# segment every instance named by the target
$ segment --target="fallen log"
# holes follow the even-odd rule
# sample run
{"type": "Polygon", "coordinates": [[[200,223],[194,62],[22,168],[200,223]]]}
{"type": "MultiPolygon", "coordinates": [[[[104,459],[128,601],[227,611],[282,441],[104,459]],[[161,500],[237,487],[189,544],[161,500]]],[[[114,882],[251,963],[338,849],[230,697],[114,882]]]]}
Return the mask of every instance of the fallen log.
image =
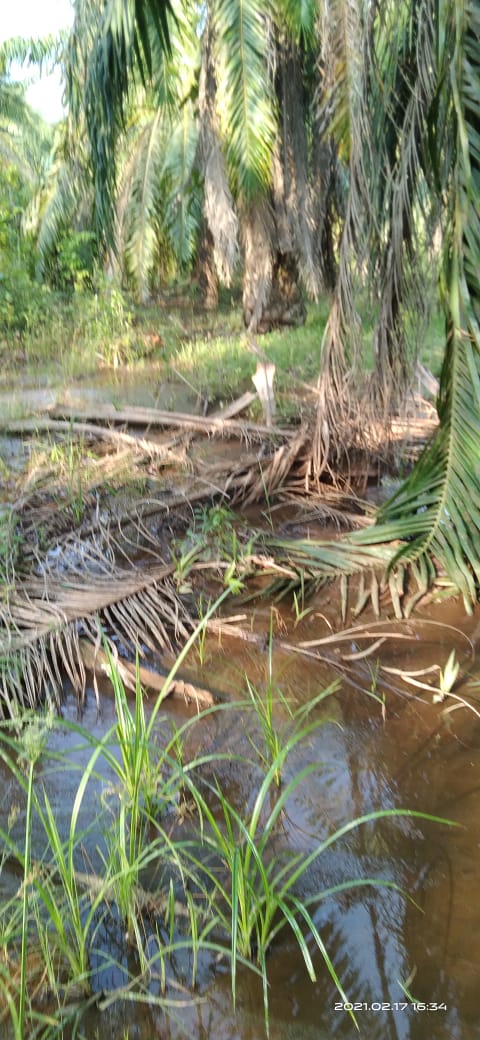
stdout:
{"type": "Polygon", "coordinates": [[[206,434],[220,434],[224,436],[280,437],[288,440],[296,433],[285,428],[273,427],[251,422],[212,416],[207,417],[142,407],[116,409],[113,405],[106,405],[80,409],[67,405],[58,404],[48,408],[49,415],[55,418],[70,419],[74,421],[84,421],[92,419],[98,422],[107,422],[139,426],[178,427],[206,434]]]}
{"type": "Polygon", "coordinates": [[[248,391],[241,396],[222,409],[212,413],[209,417],[211,419],[219,419],[223,420],[232,418],[240,413],[252,404],[257,397],[256,392],[248,391]]]}
{"type": "Polygon", "coordinates": [[[176,442],[176,438],[167,443],[159,443],[143,437],[139,437],[108,427],[100,426],[96,424],[66,419],[53,419],[49,416],[39,416],[23,419],[0,422],[0,429],[10,433],[22,434],[41,431],[76,434],[80,436],[87,436],[116,443],[130,447],[145,454],[162,458],[162,460],[176,463],[185,461],[171,452],[171,448],[176,442]]]}

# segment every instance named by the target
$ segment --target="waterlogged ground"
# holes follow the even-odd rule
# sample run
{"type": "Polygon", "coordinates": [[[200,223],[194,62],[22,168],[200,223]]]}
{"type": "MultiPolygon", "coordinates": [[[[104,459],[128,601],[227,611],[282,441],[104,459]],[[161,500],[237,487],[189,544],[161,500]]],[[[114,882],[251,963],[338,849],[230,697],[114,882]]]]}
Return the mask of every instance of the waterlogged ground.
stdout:
{"type": "MultiPolygon", "coordinates": [[[[285,782],[312,760],[319,767],[294,794],[282,816],[279,840],[296,851],[308,852],[350,819],[380,809],[406,808],[446,817],[460,826],[454,828],[409,818],[369,823],[348,834],[317,861],[300,888],[304,898],[345,881],[369,877],[396,883],[410,898],[390,888],[359,888],[322,900],[313,916],[355,1012],[360,1032],[356,1030],[314,946],[310,944],[318,981],[311,983],[294,941],[285,933],[268,955],[271,1040],[366,1037],[381,1040],[471,1040],[480,1035],[480,905],[476,896],[480,866],[480,718],[454,698],[432,704],[432,695],[408,686],[395,676],[385,685],[378,675],[377,658],[359,659],[338,691],[317,709],[325,721],[292,756],[285,782]]],[[[102,1013],[88,1012],[80,1035],[92,1040],[102,1034],[148,1040],[154,1037],[258,1040],[264,1034],[261,987],[250,970],[238,970],[236,1011],[232,1009],[230,975],[226,963],[210,964],[200,974],[199,992],[193,999],[186,989],[171,995],[177,1003],[167,1016],[154,1006],[118,1002],[102,1013]]],[[[429,610],[428,619],[410,624],[411,641],[383,646],[380,663],[410,672],[444,662],[454,647],[466,679],[455,692],[477,706],[475,648],[480,632],[480,616],[466,619],[458,603],[429,610]]],[[[254,772],[232,758],[236,755],[252,756],[251,740],[261,742],[251,710],[224,712],[200,722],[189,739],[190,752],[231,752],[232,760],[218,767],[217,774],[232,802],[245,811],[254,798],[254,772]]],[[[266,676],[267,654],[230,640],[209,639],[199,678],[233,701],[245,696],[245,673],[260,689],[266,676]]],[[[319,693],[334,676],[326,666],[279,651],[272,660],[275,685],[293,707],[319,693]]],[[[65,832],[79,780],[78,769],[54,768],[53,758],[44,758],[39,774],[65,832]]],[[[98,934],[97,944],[117,962],[117,968],[98,969],[97,991],[127,984],[129,963],[122,945],[122,929],[112,927],[98,934]]],[[[102,688],[100,717],[91,690],[82,722],[89,732],[99,736],[112,726],[115,715],[107,686],[102,688]]],[[[325,610],[335,606],[321,598],[295,630],[298,639],[314,639],[325,632],[325,610]]],[[[49,749],[84,767],[90,752],[75,752],[78,741],[66,728],[50,736],[49,749]]],[[[19,797],[6,770],[1,771],[1,827],[19,797]]],[[[92,782],[86,795],[82,819],[89,824],[99,811],[99,785],[92,782]]],[[[104,835],[92,832],[84,842],[85,864],[93,864],[104,835]]],[[[286,611],[276,615],[276,634],[292,637],[293,623],[286,611]]],[[[181,725],[189,715],[187,708],[169,701],[164,713],[181,725]]],[[[3,891],[19,886],[19,874],[5,865],[2,876],[3,891]]],[[[285,707],[279,702],[274,716],[280,727],[288,721],[285,707]]],[[[65,703],[65,720],[77,718],[72,696],[65,703]]],[[[269,628],[266,609],[254,620],[257,630],[269,628]]],[[[22,826],[22,804],[15,830],[22,826]]]]}
{"type": "MultiPolygon", "coordinates": [[[[389,639],[368,657],[360,656],[368,643],[355,641],[328,648],[339,668],[279,648],[282,639],[292,644],[320,638],[338,626],[339,594],[334,590],[320,594],[298,625],[290,608],[274,609],[272,674],[277,700],[274,717],[279,730],[288,731],[289,717],[284,700],[295,711],[343,674],[340,688],[315,710],[320,724],[294,753],[287,766],[284,785],[313,761],[317,766],[288,801],[279,826],[279,844],[306,855],[353,818],[379,810],[408,809],[449,818],[457,827],[405,817],[364,824],[324,851],[302,881],[298,895],[307,900],[344,882],[366,879],[389,881],[390,887],[352,887],[341,895],[320,897],[313,917],[357,1018],[358,1032],[313,942],[309,943],[317,979],[310,982],[295,940],[284,931],[268,955],[271,1040],[326,1040],[359,1036],[375,1040],[471,1040],[480,1037],[480,825],[480,697],[474,683],[480,679],[476,653],[480,639],[480,613],[468,619],[457,601],[431,607],[401,630],[409,639],[389,639]],[[405,682],[399,673],[421,672],[433,665],[444,667],[453,648],[462,671],[454,697],[435,703],[432,693],[405,682]]],[[[191,964],[180,958],[168,996],[174,1002],[167,1012],[153,1002],[162,995],[156,982],[147,987],[145,1004],[119,1000],[101,1012],[96,1006],[84,1015],[78,1036],[93,1040],[105,1034],[128,1040],[217,1040],[260,1040],[264,1033],[261,983],[249,969],[238,967],[236,1009],[232,1009],[229,963],[208,958],[200,963],[198,989],[193,995],[186,982],[191,964]]],[[[262,742],[252,709],[242,708],[207,716],[188,735],[189,754],[224,755],[216,774],[231,802],[247,815],[253,804],[258,777],[249,764],[262,742]]],[[[188,663],[188,674],[232,704],[246,697],[246,675],[259,691],[268,682],[270,606],[266,604],[241,623],[265,635],[263,649],[238,640],[209,636],[202,668],[195,654],[188,663]]],[[[78,750],[79,738],[66,725],[77,720],[76,702],[65,684],[64,726],[51,732],[46,753],[38,766],[38,784],[45,787],[63,834],[67,833],[76,790],[92,750],[78,750]]],[[[98,995],[127,986],[136,967],[126,952],[122,925],[114,920],[98,930],[94,985],[98,995]]],[[[86,832],[78,868],[88,871],[98,868],[98,848],[105,848],[104,822],[100,825],[101,795],[112,779],[107,769],[87,786],[80,821],[86,832]]],[[[194,410],[192,397],[161,397],[152,370],[134,382],[117,380],[115,402],[194,410]]],[[[8,770],[0,766],[0,826],[21,842],[26,806],[8,770]]],[[[87,733],[100,739],[116,722],[111,690],[101,686],[100,715],[91,686],[81,721],[87,733]]],[[[113,400],[111,386],[71,387],[75,404],[113,400]]],[[[3,899],[19,890],[22,872],[9,858],[3,865],[0,880],[3,899]]],[[[19,472],[25,459],[20,439],[3,441],[3,459],[11,472],[19,472]]],[[[165,716],[182,725],[193,711],[172,699],[165,707],[165,716]]],[[[45,387],[30,404],[42,408],[53,401],[51,389],[45,387]]],[[[43,853],[41,827],[33,825],[33,858],[43,853]]],[[[155,881],[155,867],[142,880],[146,888],[155,881]]],[[[418,681],[434,682],[436,672],[417,677],[418,681]]]]}

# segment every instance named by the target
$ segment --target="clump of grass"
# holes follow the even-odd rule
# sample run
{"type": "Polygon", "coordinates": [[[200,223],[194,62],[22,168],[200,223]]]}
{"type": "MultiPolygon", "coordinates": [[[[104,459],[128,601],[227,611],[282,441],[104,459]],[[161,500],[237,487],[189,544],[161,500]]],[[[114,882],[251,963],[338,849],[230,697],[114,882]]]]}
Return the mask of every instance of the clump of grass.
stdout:
{"type": "MultiPolygon", "coordinates": [[[[16,896],[0,906],[4,943],[20,954],[20,983],[13,990],[0,978],[15,1039],[26,1036],[31,1026],[41,1030],[42,1013],[28,993],[27,948],[32,943],[42,952],[56,1007],[49,1016],[49,1028],[62,1028],[69,1016],[80,1018],[94,988],[93,954],[108,961],[109,952],[97,946],[100,921],[108,917],[119,924],[135,958],[123,987],[103,996],[102,1007],[122,998],[156,1003],[169,1011],[168,980],[188,954],[192,990],[196,986],[200,958],[226,960],[230,964],[232,1000],[235,1004],[239,965],[250,967],[262,979],[265,1026],[269,1028],[268,953],[284,929],[292,933],[310,979],[316,979],[315,954],[326,966],[343,1001],[347,1000],[339,975],[315,922],[315,910],[324,898],[364,885],[398,887],[377,878],[354,878],[305,897],[302,893],[309,871],[329,847],[357,827],[382,819],[406,816],[431,820],[432,816],[400,809],[372,812],[349,822],[309,850],[294,852],[287,845],[281,826],[292,798],[320,765],[313,760],[299,770],[291,758],[315,728],[326,721],[311,715],[331,690],[323,691],[311,703],[289,713],[287,726],[275,726],[276,699],[271,658],[266,708],[255,693],[250,699],[260,723],[263,745],[258,747],[255,762],[226,753],[209,753],[186,759],[185,735],[197,721],[189,720],[180,729],[168,724],[161,708],[171,679],[211,615],[230,592],[228,588],[206,612],[196,632],[188,639],[148,717],[138,679],[133,709],[110,658],[118,722],[100,739],[77,724],[67,726],[91,752],[86,768],[82,768],[66,833],[63,837],[37,768],[47,751],[48,728],[59,723],[53,719],[39,721],[0,727],[0,756],[23,793],[26,804],[24,841],[16,843],[9,832],[0,831],[3,847],[22,867],[22,885],[16,896]],[[95,833],[109,835],[102,850],[98,849],[99,873],[86,878],[78,871],[85,834],[80,819],[87,787],[94,782],[103,791],[95,833]],[[232,804],[219,777],[226,760],[250,771],[253,797],[250,809],[232,804]],[[33,856],[33,824],[39,825],[46,846],[39,862],[33,856]],[[192,813],[184,831],[178,813],[187,802],[192,813]],[[153,887],[144,892],[141,882],[153,871],[153,887]],[[149,980],[160,984],[160,996],[149,990],[149,980]]],[[[235,705],[219,705],[202,714],[236,710],[235,705]]],[[[65,770],[66,760],[59,754],[54,766],[65,770]]]]}

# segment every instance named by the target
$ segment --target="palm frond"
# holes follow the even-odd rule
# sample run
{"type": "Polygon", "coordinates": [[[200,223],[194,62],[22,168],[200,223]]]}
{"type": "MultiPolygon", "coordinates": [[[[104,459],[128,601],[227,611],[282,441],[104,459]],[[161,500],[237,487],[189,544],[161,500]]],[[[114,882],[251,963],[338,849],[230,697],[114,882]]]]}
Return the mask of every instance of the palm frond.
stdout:
{"type": "Polygon", "coordinates": [[[221,127],[231,178],[237,192],[249,200],[259,191],[265,191],[271,183],[272,159],[277,129],[272,69],[268,66],[272,49],[268,4],[265,10],[254,0],[218,0],[215,12],[216,36],[215,45],[217,50],[218,68],[219,109],[221,114],[221,127]]]}
{"type": "Polygon", "coordinates": [[[162,208],[165,214],[164,225],[175,254],[181,266],[187,266],[193,259],[200,229],[201,215],[200,197],[194,174],[198,140],[198,129],[194,116],[192,103],[188,101],[181,109],[176,121],[172,126],[164,156],[162,168],[162,177],[165,188],[162,208]]]}
{"type": "Polygon", "coordinates": [[[19,582],[16,588],[0,606],[0,711],[15,716],[20,705],[36,707],[47,695],[60,707],[66,674],[82,704],[85,692],[85,672],[79,642],[81,636],[98,646],[105,637],[130,648],[130,652],[147,647],[153,650],[172,649],[172,639],[186,638],[191,627],[188,614],[178,598],[170,580],[174,567],[157,563],[147,571],[134,568],[113,567],[106,576],[87,572],[81,580],[77,575],[45,579],[31,578],[19,582]]]}
{"type": "Polygon", "coordinates": [[[49,34],[41,38],[12,37],[0,44],[0,69],[7,71],[13,63],[36,65],[40,71],[49,71],[61,61],[68,38],[68,33],[61,32],[57,35],[49,34]]]}
{"type": "Polygon", "coordinates": [[[380,513],[378,526],[368,536],[370,540],[402,539],[403,543],[393,562],[426,567],[433,557],[462,593],[467,609],[475,602],[480,584],[480,473],[478,449],[480,434],[480,156],[476,98],[480,97],[480,17],[476,6],[468,0],[457,4],[452,1],[441,24],[438,76],[439,90],[435,111],[444,106],[449,112],[447,138],[437,142],[434,171],[447,170],[450,203],[449,234],[446,241],[445,302],[449,330],[442,372],[439,405],[440,428],[404,485],[380,513]],[[445,96],[445,82],[450,86],[445,96]]]}
{"type": "Polygon", "coordinates": [[[31,206],[25,217],[26,221],[35,222],[37,233],[37,273],[40,277],[44,276],[47,272],[61,234],[65,230],[79,225],[81,218],[91,203],[91,195],[85,169],[72,157],[66,162],[60,156],[53,162],[46,181],[33,201],[31,206]]]}
{"type": "Polygon", "coordinates": [[[424,0],[420,3],[405,5],[402,18],[395,3],[387,3],[379,9],[372,28],[366,88],[370,97],[372,154],[375,158],[368,176],[369,197],[364,200],[369,217],[368,238],[372,289],[379,300],[379,310],[374,336],[375,370],[372,391],[386,418],[403,404],[406,391],[411,383],[421,335],[427,315],[429,294],[425,284],[428,279],[423,260],[440,217],[441,197],[427,188],[428,162],[427,150],[429,118],[437,91],[437,68],[435,54],[436,0],[424,0]]]}
{"type": "Polygon", "coordinates": [[[116,190],[116,140],[125,123],[126,105],[131,85],[133,68],[138,68],[144,81],[152,77],[152,39],[158,41],[163,52],[168,52],[170,45],[169,21],[172,11],[170,0],[109,0],[104,4],[94,0],[77,0],[74,25],[70,36],[68,51],[67,82],[69,100],[75,114],[84,110],[90,143],[94,177],[96,216],[99,239],[113,245],[114,213],[116,190]],[[82,70],[86,79],[82,83],[82,70]]]}
{"type": "Polygon", "coordinates": [[[320,266],[315,250],[314,210],[312,196],[309,190],[309,149],[307,119],[307,104],[304,71],[304,57],[301,48],[289,40],[280,39],[277,45],[277,85],[281,114],[281,128],[275,152],[275,166],[272,186],[280,252],[294,254],[304,286],[312,299],[318,299],[320,279],[320,266]]]}
{"type": "Polygon", "coordinates": [[[128,269],[133,275],[137,286],[140,299],[146,300],[149,289],[149,279],[156,247],[156,230],[155,226],[156,200],[166,138],[166,128],[162,110],[159,107],[137,140],[135,152],[136,161],[133,168],[129,201],[125,218],[128,223],[125,251],[128,269]]]}
{"type": "Polygon", "coordinates": [[[315,37],[315,29],[318,10],[318,5],[317,0],[281,0],[277,4],[277,18],[280,23],[286,24],[290,36],[297,45],[307,41],[314,41],[315,37]]]}
{"type": "Polygon", "coordinates": [[[199,127],[197,160],[203,177],[204,193],[203,207],[206,224],[213,243],[213,256],[216,272],[223,283],[229,286],[238,258],[238,220],[228,179],[225,157],[221,147],[219,119],[216,107],[217,93],[217,74],[215,69],[213,47],[214,29],[211,10],[209,9],[202,39],[202,57],[199,82],[198,99],[199,127]]]}
{"type": "Polygon", "coordinates": [[[319,109],[317,119],[325,135],[335,140],[339,154],[348,162],[348,194],[340,244],[337,278],[329,319],[322,339],[318,388],[317,418],[312,445],[312,459],[314,472],[318,480],[323,472],[335,468],[347,448],[361,442],[366,420],[365,408],[360,412],[358,401],[359,367],[362,345],[360,320],[355,303],[355,273],[361,265],[365,247],[365,215],[363,202],[367,177],[365,156],[369,149],[368,102],[365,91],[365,56],[366,40],[365,5],[344,0],[336,0],[322,8],[320,26],[322,42],[319,109]]]}

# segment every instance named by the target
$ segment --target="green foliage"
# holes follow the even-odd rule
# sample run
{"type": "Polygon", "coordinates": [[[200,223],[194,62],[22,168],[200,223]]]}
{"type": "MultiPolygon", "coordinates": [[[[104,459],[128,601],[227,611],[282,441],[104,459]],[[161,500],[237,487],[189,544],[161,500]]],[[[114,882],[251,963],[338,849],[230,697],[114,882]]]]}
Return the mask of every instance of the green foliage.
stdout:
{"type": "Polygon", "coordinates": [[[45,269],[46,280],[52,289],[65,293],[70,293],[76,290],[94,290],[98,267],[98,257],[95,237],[91,231],[65,231],[60,232],[56,242],[54,253],[49,259],[45,269]]]}
{"type": "Polygon", "coordinates": [[[34,265],[34,254],[31,240],[22,233],[22,218],[29,196],[29,189],[18,169],[12,165],[0,171],[0,332],[7,333],[22,332],[36,321],[41,313],[45,317],[44,296],[40,287],[34,284],[32,272],[34,265]]]}
{"type": "Polygon", "coordinates": [[[181,541],[175,545],[175,551],[184,556],[195,551],[195,557],[204,559],[231,560],[236,558],[238,548],[234,523],[235,517],[233,512],[224,504],[216,504],[206,507],[199,507],[194,510],[193,520],[181,541]]]}
{"type": "Polygon", "coordinates": [[[247,200],[268,188],[271,182],[273,153],[277,134],[277,117],[274,87],[268,68],[272,45],[270,20],[256,0],[219,0],[215,14],[219,56],[218,79],[222,128],[230,170],[230,175],[238,193],[247,200]]]}
{"type": "MultiPolygon", "coordinates": [[[[192,988],[196,985],[200,959],[213,971],[219,958],[230,964],[232,997],[235,1003],[238,966],[248,966],[262,978],[266,1031],[269,1027],[269,950],[290,929],[311,980],[317,977],[312,949],[321,956],[343,1001],[347,999],[340,979],[315,922],[315,910],[324,899],[364,885],[395,888],[394,884],[374,878],[355,878],[306,895],[301,894],[311,869],[327,849],[360,826],[387,818],[433,819],[421,813],[395,809],[370,813],[347,823],[309,849],[294,852],[282,837],[281,819],[301,786],[320,766],[314,761],[298,770],[295,754],[326,719],[317,709],[332,690],[321,691],[313,701],[290,713],[287,726],[251,760],[215,752],[189,757],[186,750],[196,718],[176,729],[161,712],[171,678],[219,602],[211,607],[183,649],[148,717],[138,678],[133,709],[111,658],[117,722],[102,738],[48,714],[44,719],[28,716],[0,726],[0,759],[26,800],[25,835],[16,841],[9,830],[0,832],[4,853],[19,862],[24,880],[15,897],[0,904],[4,950],[12,960],[20,953],[20,984],[0,979],[16,1037],[22,1037],[42,1023],[42,1015],[28,987],[27,946],[42,955],[54,999],[49,1014],[50,1027],[59,1029],[74,1016],[80,1021],[94,982],[94,959],[107,964],[111,953],[98,945],[100,922],[120,920],[125,943],[130,944],[129,975],[124,987],[102,995],[103,1009],[115,1000],[144,1001],[169,1009],[166,981],[177,976],[181,953],[189,953],[192,988]],[[79,769],[79,781],[63,835],[44,783],[50,770],[79,769]],[[240,808],[228,799],[220,779],[222,767],[236,762],[252,776],[249,804],[240,808]],[[59,726],[69,731],[81,756],[78,766],[48,747],[49,734],[59,726]],[[82,874],[78,866],[86,837],[98,839],[105,832],[105,846],[96,857],[98,873],[82,874]],[[84,831],[81,822],[87,789],[91,784],[101,791],[98,815],[84,831]],[[40,861],[34,858],[39,827],[45,847],[40,861]],[[161,995],[149,990],[148,979],[160,983],[161,995]],[[181,829],[184,810],[190,815],[188,827],[181,829]],[[147,877],[154,877],[153,888],[141,888],[147,877]]],[[[235,704],[209,708],[202,716],[237,710],[235,704]]],[[[263,732],[265,719],[258,695],[253,706],[263,732]]]]}
{"type": "Polygon", "coordinates": [[[478,464],[478,445],[480,437],[480,228],[478,217],[480,210],[480,163],[476,109],[471,100],[480,93],[480,18],[476,6],[468,2],[454,4],[453,0],[438,15],[444,32],[437,53],[437,94],[431,116],[445,129],[440,139],[430,134],[430,176],[435,184],[441,175],[448,187],[448,232],[445,239],[444,302],[448,327],[448,336],[442,371],[439,404],[440,427],[407,480],[379,514],[379,526],[368,536],[366,532],[357,536],[356,541],[369,542],[403,539],[390,570],[412,564],[426,589],[434,576],[436,560],[460,592],[469,611],[476,602],[480,583],[480,474],[478,464]]]}
{"type": "Polygon", "coordinates": [[[106,7],[97,3],[76,5],[75,20],[69,43],[67,70],[70,99],[74,112],[78,113],[84,105],[95,179],[95,205],[96,227],[99,240],[113,243],[114,207],[116,172],[116,143],[119,132],[125,125],[125,109],[133,67],[137,62],[144,84],[153,71],[153,55],[158,53],[159,42],[164,51],[168,51],[170,38],[169,19],[171,12],[170,0],[153,3],[143,0],[112,0],[106,7]],[[78,70],[83,70],[85,78],[79,81],[78,70]]]}

